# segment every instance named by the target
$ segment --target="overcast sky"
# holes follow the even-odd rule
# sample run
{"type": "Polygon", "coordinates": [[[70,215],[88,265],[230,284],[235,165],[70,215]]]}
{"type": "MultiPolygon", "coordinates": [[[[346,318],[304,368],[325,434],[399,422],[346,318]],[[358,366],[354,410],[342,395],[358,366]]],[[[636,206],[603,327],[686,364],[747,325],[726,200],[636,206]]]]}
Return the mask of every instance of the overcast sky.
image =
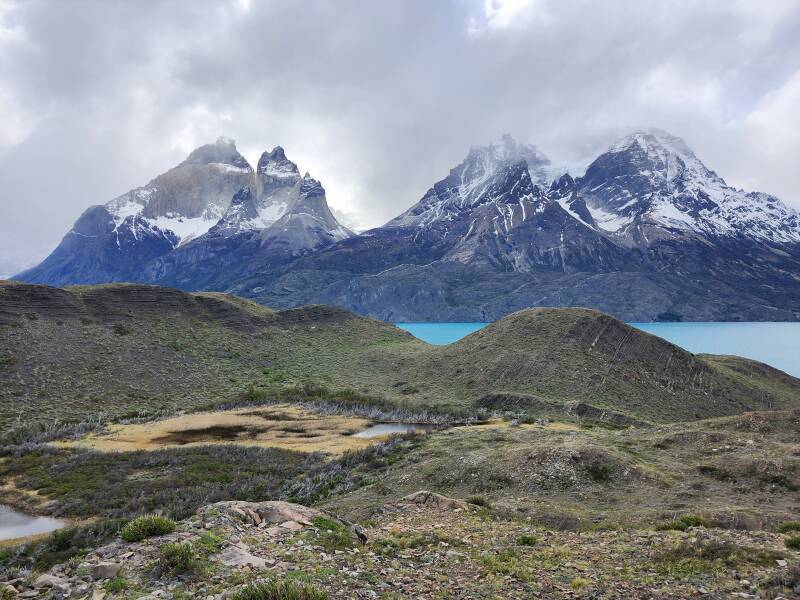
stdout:
{"type": "Polygon", "coordinates": [[[192,148],[224,135],[235,138],[239,149],[253,165],[262,151],[282,144],[289,157],[324,183],[331,206],[355,214],[363,225],[379,225],[417,201],[429,186],[463,158],[470,145],[487,143],[505,132],[536,145],[556,163],[582,167],[617,137],[636,127],[658,126],[684,138],[703,161],[737,187],[773,193],[800,209],[800,0],[652,0],[516,0],[276,1],[0,0],[0,275],[8,275],[43,259],[87,206],[105,202],[179,163],[192,148]]]}

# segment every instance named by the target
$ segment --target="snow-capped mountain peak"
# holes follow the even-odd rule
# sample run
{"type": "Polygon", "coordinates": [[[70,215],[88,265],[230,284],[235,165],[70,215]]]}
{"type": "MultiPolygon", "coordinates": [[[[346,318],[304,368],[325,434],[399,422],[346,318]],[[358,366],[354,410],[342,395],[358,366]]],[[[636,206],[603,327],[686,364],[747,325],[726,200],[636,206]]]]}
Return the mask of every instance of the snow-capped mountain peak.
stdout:
{"type": "Polygon", "coordinates": [[[525,204],[530,204],[538,195],[534,188],[550,186],[552,170],[549,159],[534,146],[517,142],[509,135],[504,135],[500,141],[483,146],[472,146],[464,160],[449,172],[448,177],[436,183],[415,206],[388,223],[386,227],[414,227],[421,228],[457,219],[459,215],[485,205],[497,206],[499,211],[507,211],[504,205],[517,204],[521,215],[525,204]]]}
{"type": "Polygon", "coordinates": [[[214,144],[207,144],[199,147],[190,153],[186,160],[180,165],[201,164],[214,164],[227,166],[250,171],[252,169],[247,161],[238,151],[234,140],[226,137],[219,137],[214,144]]]}
{"type": "Polygon", "coordinates": [[[276,146],[272,151],[263,153],[259,160],[256,171],[265,183],[277,183],[284,184],[288,180],[296,181],[300,177],[297,165],[286,157],[284,149],[280,146],[276,146]]]}
{"type": "Polygon", "coordinates": [[[726,236],[736,235],[774,242],[800,241],[797,213],[784,205],[776,198],[763,194],[752,195],[731,187],[715,172],[707,168],[682,139],[658,129],[635,131],[615,143],[588,167],[585,175],[578,180],[578,190],[598,227],[602,230],[636,244],[646,243],[648,232],[659,237],[681,235],[726,236]]]}
{"type": "Polygon", "coordinates": [[[130,228],[135,238],[148,235],[165,236],[176,246],[183,244],[207,232],[222,216],[229,205],[234,192],[249,182],[253,172],[248,162],[237,150],[234,140],[221,137],[213,144],[203,145],[191,152],[187,158],[176,167],[160,175],[144,186],[135,189],[112,200],[105,205],[114,222],[116,236],[124,228],[130,228]]]}

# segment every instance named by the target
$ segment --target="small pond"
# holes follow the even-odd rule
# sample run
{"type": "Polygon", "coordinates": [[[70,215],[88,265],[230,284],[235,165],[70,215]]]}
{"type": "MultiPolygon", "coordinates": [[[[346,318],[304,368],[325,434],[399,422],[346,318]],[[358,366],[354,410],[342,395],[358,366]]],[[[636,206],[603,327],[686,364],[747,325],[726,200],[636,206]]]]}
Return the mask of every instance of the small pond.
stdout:
{"type": "Polygon", "coordinates": [[[380,423],[369,427],[363,431],[353,434],[353,437],[366,438],[371,438],[384,436],[393,434],[402,433],[422,431],[430,431],[437,428],[436,426],[427,424],[403,423],[380,423]]]}
{"type": "Polygon", "coordinates": [[[48,517],[41,517],[24,514],[4,505],[0,505],[0,541],[50,532],[65,526],[64,522],[60,520],[48,517]]]}

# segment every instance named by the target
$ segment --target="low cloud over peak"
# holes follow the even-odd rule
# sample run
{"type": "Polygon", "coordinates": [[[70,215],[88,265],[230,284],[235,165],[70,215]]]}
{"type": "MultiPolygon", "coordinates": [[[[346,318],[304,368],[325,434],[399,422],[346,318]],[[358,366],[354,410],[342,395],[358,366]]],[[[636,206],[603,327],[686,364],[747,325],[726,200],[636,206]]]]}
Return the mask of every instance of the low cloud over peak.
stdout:
{"type": "Polygon", "coordinates": [[[179,163],[191,150],[222,135],[237,139],[238,150],[254,165],[264,148],[280,145],[324,184],[331,206],[356,216],[362,227],[382,224],[414,203],[476,144],[485,144],[505,131],[540,148],[556,164],[583,166],[616,139],[642,126],[657,126],[685,139],[698,156],[731,184],[776,194],[788,204],[800,208],[800,179],[794,163],[800,149],[797,107],[800,101],[800,2],[711,1],[702,3],[558,2],[554,0],[502,0],[404,3],[245,1],[206,3],[178,0],[163,3],[0,0],[0,247],[0,268],[6,275],[45,256],[86,206],[102,203],[179,163]]]}

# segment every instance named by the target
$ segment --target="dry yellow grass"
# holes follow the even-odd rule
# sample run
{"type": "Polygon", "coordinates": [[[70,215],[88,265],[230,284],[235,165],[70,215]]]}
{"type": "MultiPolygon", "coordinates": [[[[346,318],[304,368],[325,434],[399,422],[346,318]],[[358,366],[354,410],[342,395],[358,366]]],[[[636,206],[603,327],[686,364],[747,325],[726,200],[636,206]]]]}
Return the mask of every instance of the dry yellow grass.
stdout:
{"type": "Polygon", "coordinates": [[[156,450],[164,448],[216,444],[233,444],[279,448],[307,452],[319,451],[331,454],[340,454],[348,450],[367,447],[382,438],[359,438],[352,435],[370,426],[372,422],[367,419],[333,415],[318,415],[293,405],[276,405],[263,408],[249,408],[189,414],[152,422],[125,425],[115,424],[109,426],[107,432],[89,435],[77,440],[54,442],[58,447],[81,447],[104,451],[156,450]]]}

